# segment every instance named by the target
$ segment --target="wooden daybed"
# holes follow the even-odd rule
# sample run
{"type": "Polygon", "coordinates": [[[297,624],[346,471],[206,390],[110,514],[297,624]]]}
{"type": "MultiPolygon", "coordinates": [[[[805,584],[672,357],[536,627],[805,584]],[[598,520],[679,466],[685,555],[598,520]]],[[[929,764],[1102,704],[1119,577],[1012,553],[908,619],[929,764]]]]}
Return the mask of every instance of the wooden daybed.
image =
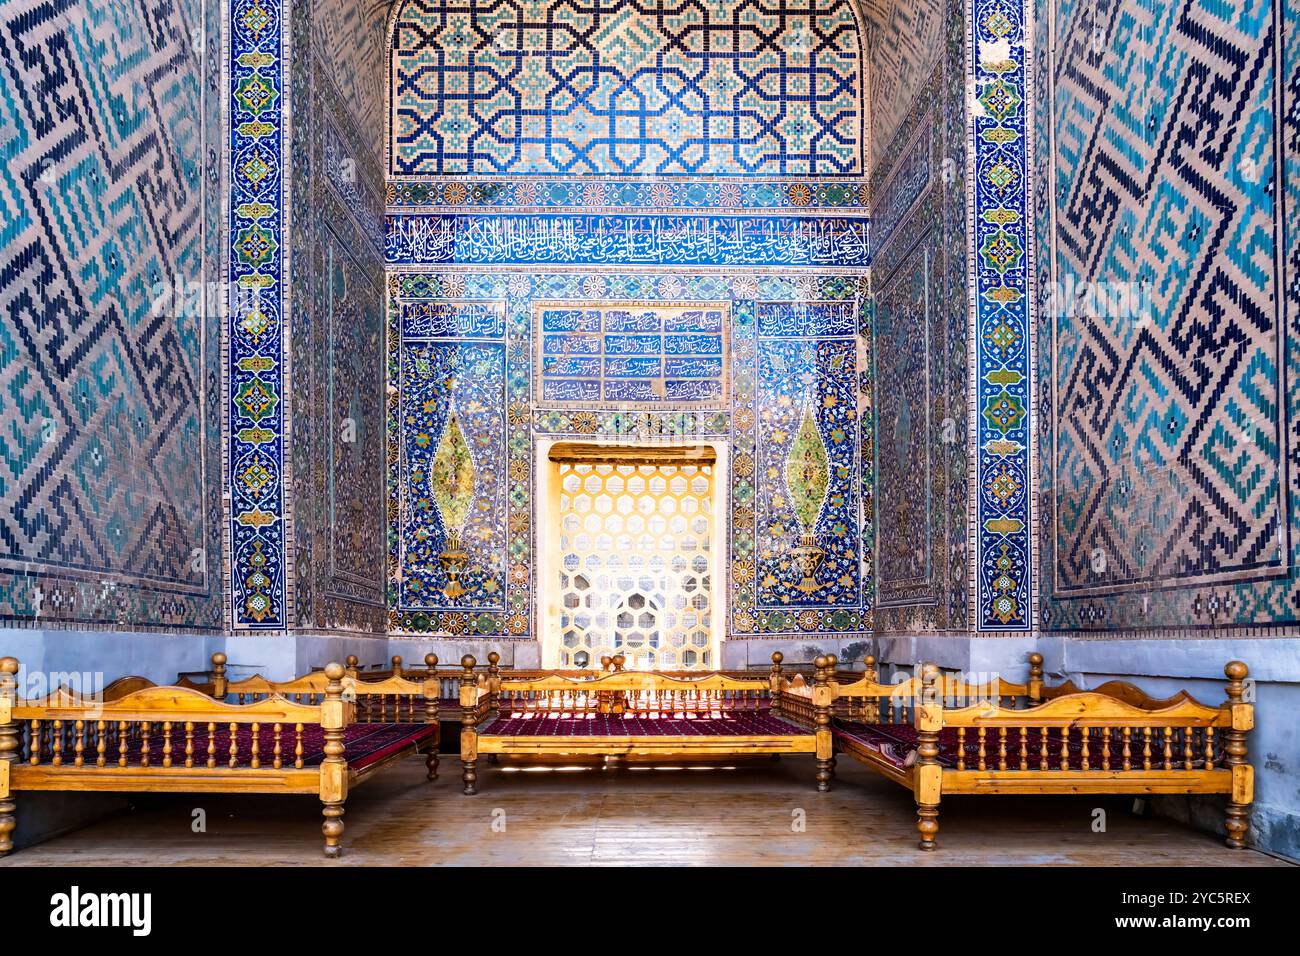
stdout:
{"type": "Polygon", "coordinates": [[[1085,692],[1070,684],[1051,689],[1043,686],[1042,656],[1032,653],[1030,679],[1025,685],[1002,681],[977,686],[940,673],[933,663],[920,667],[920,675],[894,685],[879,684],[870,658],[866,676],[854,683],[835,686],[834,740],[838,749],[913,791],[918,809],[920,849],[934,850],[941,796],[949,794],[1227,794],[1227,846],[1244,848],[1253,793],[1253,771],[1247,760],[1246,733],[1253,728],[1253,705],[1243,699],[1247,665],[1237,660],[1226,665],[1227,700],[1219,705],[1201,704],[1184,691],[1167,699],[1153,699],[1134,686],[1117,680],[1085,692]]]}
{"type": "Polygon", "coordinates": [[[224,680],[224,654],[213,657],[217,677],[209,694],[194,686],[157,686],[139,677],[121,679],[91,698],[60,688],[41,700],[17,696],[18,660],[0,658],[0,857],[12,850],[17,793],[25,791],[220,793],[297,793],[318,795],[323,805],[324,853],[332,858],[340,855],[344,806],[349,790],[407,755],[425,751],[430,780],[436,774],[438,731],[435,685],[392,678],[367,684],[349,679],[343,666],[332,662],[324,670],[287,682],[270,682],[258,676],[238,683],[224,680]]]}
{"type": "Polygon", "coordinates": [[[477,793],[477,765],[480,754],[601,756],[617,761],[625,756],[680,758],[708,755],[815,754],[819,790],[828,789],[831,775],[830,676],[823,657],[813,685],[807,685],[800,676],[788,681],[781,671],[782,654],[776,653],[768,679],[742,679],[714,673],[686,678],[648,672],[621,671],[584,679],[552,674],[541,677],[479,680],[472,655],[462,658],[461,697],[462,724],[461,747],[464,793],[477,793]]]}

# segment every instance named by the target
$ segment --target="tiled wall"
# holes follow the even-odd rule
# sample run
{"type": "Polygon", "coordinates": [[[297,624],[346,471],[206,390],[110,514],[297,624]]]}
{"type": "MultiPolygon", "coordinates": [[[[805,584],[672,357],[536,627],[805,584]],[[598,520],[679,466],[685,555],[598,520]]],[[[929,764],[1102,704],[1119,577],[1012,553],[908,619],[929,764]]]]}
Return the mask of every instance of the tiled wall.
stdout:
{"type": "Polygon", "coordinates": [[[1300,439],[1300,362],[1296,211],[1300,204],[1296,103],[1300,84],[1294,3],[1274,0],[1184,6],[1116,0],[1090,6],[1065,1],[1039,4],[1041,54],[1038,187],[1043,499],[1043,627],[1054,630],[1193,634],[1238,629],[1250,634],[1291,633],[1300,617],[1300,439]]]}
{"type": "Polygon", "coordinates": [[[536,449],[550,440],[723,444],[728,452],[726,552],[729,637],[853,637],[871,630],[872,516],[870,361],[863,324],[868,263],[860,38],[852,6],[839,0],[817,0],[762,19],[744,4],[710,8],[703,26],[715,58],[701,58],[705,34],[684,25],[697,7],[667,8],[657,26],[637,5],[616,0],[578,9],[562,1],[537,8],[509,4],[473,18],[451,3],[411,0],[398,13],[389,151],[388,304],[389,630],[413,636],[535,637],[538,583],[536,449]],[[635,322],[657,338],[629,358],[611,353],[610,323],[635,322]],[[450,588],[446,565],[449,516],[472,558],[450,588]],[[821,553],[813,587],[804,590],[795,552],[808,533],[821,553]],[[822,477],[790,483],[787,461],[805,452],[822,477]],[[567,121],[549,132],[528,117],[550,100],[567,121]],[[565,329],[604,328],[603,346],[589,353],[565,329]],[[464,50],[488,42],[471,69],[464,50]],[[451,64],[436,78],[427,66],[451,64]]]}
{"type": "Polygon", "coordinates": [[[965,143],[965,35],[962,5],[932,0],[874,6],[867,47],[872,81],[873,356],[875,371],[876,498],[875,503],[877,604],[873,613],[878,633],[965,632],[968,620],[967,464],[968,312],[966,282],[965,143]]]}
{"type": "Polygon", "coordinates": [[[293,186],[292,432],[293,442],[293,626],[305,630],[378,632],[384,629],[383,516],[384,385],[383,376],[382,140],[375,134],[382,119],[385,16],[352,0],[331,0],[295,8],[293,186]]]}
{"type": "Polygon", "coordinates": [[[97,0],[9,5],[0,10],[0,76],[7,93],[0,102],[0,501],[0,621],[19,626],[100,627],[186,631],[219,628],[222,604],[219,414],[219,302],[215,245],[220,153],[204,148],[220,139],[217,74],[220,27],[215,6],[193,0],[142,6],[97,0]]]}

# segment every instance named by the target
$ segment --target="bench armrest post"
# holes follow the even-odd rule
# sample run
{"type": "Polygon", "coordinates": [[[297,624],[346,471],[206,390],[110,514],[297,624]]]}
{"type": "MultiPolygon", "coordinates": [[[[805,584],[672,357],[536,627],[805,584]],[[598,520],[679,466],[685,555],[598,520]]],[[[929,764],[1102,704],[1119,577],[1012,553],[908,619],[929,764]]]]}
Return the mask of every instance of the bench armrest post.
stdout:
{"type": "Polygon", "coordinates": [[[325,756],[320,769],[320,794],[325,820],[321,827],[324,838],[324,852],[327,857],[338,857],[341,853],[340,839],[345,829],[342,820],[348,785],[348,773],[345,755],[344,730],[350,718],[348,702],[343,698],[344,686],[342,682],[347,673],[343,665],[331,661],[323,671],[328,681],[321,707],[321,725],[324,738],[323,751],[325,756]]]}
{"type": "Polygon", "coordinates": [[[780,716],[781,710],[781,697],[784,690],[784,680],[782,672],[783,653],[776,651],[771,656],[772,663],[770,668],[769,685],[770,707],[773,716],[780,716]]]}
{"type": "Polygon", "coordinates": [[[831,711],[833,694],[831,680],[837,661],[835,655],[821,655],[814,660],[814,685],[812,691],[812,701],[814,712],[814,731],[816,744],[817,788],[819,792],[829,792],[834,773],[833,738],[831,728],[831,711]]]}
{"type": "Polygon", "coordinates": [[[16,804],[11,792],[10,772],[12,764],[18,760],[21,743],[21,727],[13,717],[13,712],[17,699],[17,683],[16,676],[20,667],[19,661],[11,657],[0,658],[0,858],[6,855],[13,849],[12,834],[16,826],[16,804]]]}
{"type": "Polygon", "coordinates": [[[461,749],[463,792],[467,795],[477,794],[477,733],[476,728],[479,706],[477,681],[473,671],[476,662],[474,656],[466,654],[461,659],[462,673],[460,677],[460,701],[462,716],[461,749]]]}
{"type": "Polygon", "coordinates": [[[1245,681],[1249,673],[1247,665],[1240,661],[1231,661],[1225,667],[1225,674],[1229,680],[1227,687],[1228,707],[1231,713],[1231,726],[1226,734],[1223,749],[1225,766],[1232,774],[1231,792],[1225,818],[1226,843],[1229,847],[1238,849],[1246,847],[1249,827],[1249,809],[1253,799],[1253,769],[1249,763],[1246,735],[1253,727],[1253,704],[1246,700],[1245,681]]]}
{"type": "Polygon", "coordinates": [[[943,722],[941,697],[936,687],[940,671],[934,663],[926,663],[921,668],[922,685],[920,699],[914,703],[913,714],[918,740],[914,782],[914,794],[918,807],[917,829],[920,835],[920,850],[933,850],[938,829],[938,813],[941,791],[942,768],[938,761],[939,749],[938,738],[943,722]]]}

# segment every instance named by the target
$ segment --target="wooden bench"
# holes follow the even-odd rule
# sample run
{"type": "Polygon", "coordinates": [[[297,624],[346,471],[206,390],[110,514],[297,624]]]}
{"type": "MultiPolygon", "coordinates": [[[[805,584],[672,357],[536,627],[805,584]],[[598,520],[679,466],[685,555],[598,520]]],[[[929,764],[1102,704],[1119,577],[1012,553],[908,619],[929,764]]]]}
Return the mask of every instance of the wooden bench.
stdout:
{"type": "MultiPolygon", "coordinates": [[[[412,680],[436,679],[439,683],[439,719],[448,722],[460,722],[459,688],[462,674],[461,668],[438,669],[439,659],[435,653],[424,655],[424,668],[404,666],[402,656],[391,657],[391,669],[362,669],[355,654],[347,658],[348,671],[361,681],[379,680],[391,675],[399,675],[412,680]]],[[[513,680],[557,676],[579,679],[589,679],[603,674],[620,672],[625,669],[625,658],[622,654],[600,657],[599,668],[552,670],[504,667],[500,665],[500,655],[493,650],[487,656],[487,664],[475,663],[475,674],[481,680],[505,677],[513,680]]],[[[783,673],[790,677],[803,672],[810,682],[816,669],[813,663],[792,665],[783,664],[783,673]]],[[[756,679],[762,672],[756,669],[734,669],[711,672],[742,679],[756,679]]],[[[679,670],[655,672],[663,675],[685,679],[692,679],[708,672],[679,670]]],[[[836,672],[834,678],[846,683],[856,680],[861,674],[845,670],[836,672]]]]}
{"type": "Polygon", "coordinates": [[[716,673],[686,677],[647,672],[622,671],[584,678],[552,674],[537,677],[480,679],[473,656],[462,657],[460,700],[462,716],[461,751],[464,793],[476,794],[478,757],[482,754],[603,756],[616,763],[627,756],[679,759],[706,755],[813,754],[817,759],[818,789],[829,789],[832,748],[830,728],[831,673],[822,657],[812,686],[799,677],[787,681],[777,652],[767,679],[743,679],[716,673]]]}
{"type": "Polygon", "coordinates": [[[427,751],[428,778],[436,776],[438,731],[435,685],[391,677],[375,683],[354,682],[341,664],[331,663],[322,671],[279,684],[258,677],[236,682],[225,681],[223,665],[209,693],[196,686],[157,686],[139,677],[120,679],[100,694],[86,698],[63,687],[38,700],[17,696],[18,660],[0,658],[0,857],[11,851],[18,791],[214,793],[297,793],[318,795],[323,805],[324,853],[331,858],[340,855],[344,807],[349,790],[405,756],[427,751]]]}
{"type": "Polygon", "coordinates": [[[1246,734],[1253,728],[1253,705],[1243,698],[1247,666],[1238,660],[1226,664],[1227,700],[1221,705],[1205,705],[1183,692],[1164,699],[1151,698],[1132,684],[1116,681],[1085,691],[1069,683],[1053,689],[1043,686],[1042,656],[1032,653],[1029,681],[1023,685],[999,680],[977,686],[940,673],[932,663],[920,667],[920,675],[893,685],[879,684],[870,658],[867,673],[859,682],[835,686],[834,739],[838,749],[913,791],[917,806],[921,850],[934,850],[942,794],[1227,794],[1227,846],[1244,848],[1253,793],[1253,771],[1247,760],[1246,734]]]}

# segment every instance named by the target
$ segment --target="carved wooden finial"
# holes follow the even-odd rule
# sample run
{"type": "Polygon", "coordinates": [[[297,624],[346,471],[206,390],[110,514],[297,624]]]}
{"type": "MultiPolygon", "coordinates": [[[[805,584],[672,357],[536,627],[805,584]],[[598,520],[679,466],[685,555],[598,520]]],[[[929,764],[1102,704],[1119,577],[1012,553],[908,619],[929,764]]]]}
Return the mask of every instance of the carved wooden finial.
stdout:
{"type": "Polygon", "coordinates": [[[467,678],[472,682],[474,678],[472,673],[473,669],[476,665],[476,659],[471,655],[467,654],[462,656],[461,661],[461,666],[464,672],[462,676],[462,681],[467,678]]]}
{"type": "Polygon", "coordinates": [[[602,672],[607,672],[611,670],[612,657],[603,654],[600,659],[600,663],[602,672]]]}
{"type": "Polygon", "coordinates": [[[1036,704],[1042,701],[1043,671],[1043,665],[1044,659],[1042,653],[1034,652],[1029,655],[1029,669],[1028,696],[1030,704],[1036,704]]]}
{"type": "Polygon", "coordinates": [[[428,671],[430,676],[435,676],[439,659],[437,655],[433,653],[429,653],[424,656],[424,662],[428,671]]]}
{"type": "Polygon", "coordinates": [[[611,662],[615,673],[621,672],[625,669],[626,658],[624,654],[620,653],[613,657],[611,662]]]}
{"type": "Polygon", "coordinates": [[[864,673],[866,678],[873,683],[878,682],[878,675],[876,667],[877,660],[873,655],[869,654],[864,657],[864,673]]]}
{"type": "Polygon", "coordinates": [[[489,652],[487,656],[489,676],[496,677],[499,673],[499,663],[501,658],[499,653],[494,650],[489,652]]]}
{"type": "Polygon", "coordinates": [[[337,662],[332,661],[325,666],[324,671],[326,677],[329,682],[326,688],[326,694],[341,697],[343,688],[342,681],[346,674],[345,668],[337,662]]]}
{"type": "Polygon", "coordinates": [[[1248,667],[1243,661],[1234,660],[1225,665],[1224,672],[1229,679],[1227,690],[1228,697],[1234,702],[1242,702],[1244,689],[1244,682],[1249,673],[1248,667]]]}
{"type": "Polygon", "coordinates": [[[211,657],[213,668],[213,697],[219,700],[225,698],[227,685],[227,655],[221,652],[215,652],[211,657]]]}
{"type": "Polygon", "coordinates": [[[359,658],[354,653],[346,656],[345,662],[347,669],[356,669],[359,665],[359,658]]]}

